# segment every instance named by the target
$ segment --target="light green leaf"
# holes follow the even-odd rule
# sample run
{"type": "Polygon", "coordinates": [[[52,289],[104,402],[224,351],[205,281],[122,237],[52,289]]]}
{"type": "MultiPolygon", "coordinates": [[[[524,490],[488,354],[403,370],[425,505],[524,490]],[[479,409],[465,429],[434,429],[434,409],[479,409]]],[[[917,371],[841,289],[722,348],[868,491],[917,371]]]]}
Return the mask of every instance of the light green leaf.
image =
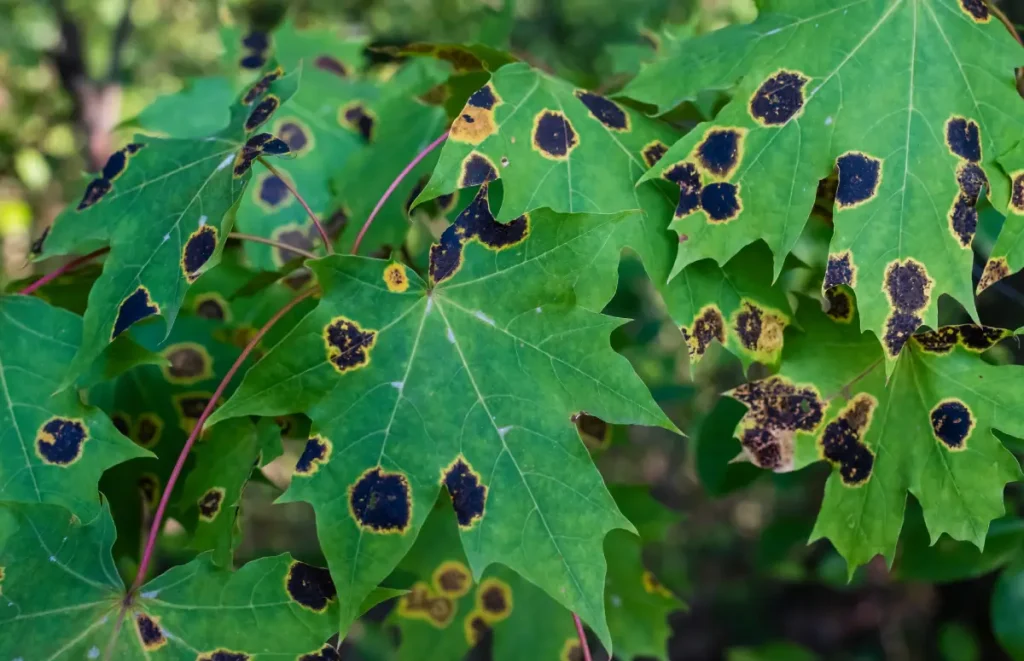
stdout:
{"type": "Polygon", "coordinates": [[[981,1],[969,0],[862,0],[839,4],[825,1],[767,0],[756,23],[727,28],[686,42],[673,56],[649,66],[622,94],[665,111],[707,89],[735,88],[733,100],[711,122],[702,124],[673,146],[644,179],[666,177],[683,185],[673,227],[689,239],[680,246],[675,271],[706,257],[723,264],[746,245],[763,238],[774,253],[776,276],[799,236],[814,203],[818,182],[836,168],[839,176],[827,287],[848,283],[857,293],[864,325],[884,342],[889,373],[907,338],[919,325],[937,326],[937,298],[949,293],[973,315],[971,242],[977,226],[976,200],[984,187],[998,209],[1006,206],[1009,184],[995,160],[1021,132],[1020,99],[1014,87],[1013,69],[1024,61],[1020,47],[981,1]],[[876,63],[892,63],[880,77],[876,63]]]}
{"type": "Polygon", "coordinates": [[[240,390],[210,420],[253,414],[274,415],[303,411],[314,421],[314,431],[285,500],[309,500],[317,512],[319,536],[333,574],[351,600],[342,600],[342,631],[352,622],[359,599],[388,574],[410,548],[442,485],[455,490],[464,547],[476,577],[493,561],[506,564],[585,619],[607,641],[603,601],[605,566],[600,544],[612,528],[630,528],[614,504],[576,433],[572,415],[583,410],[610,423],[672,426],[625,360],[610,350],[608,336],[619,321],[573,306],[570,290],[616,223],[628,222],[628,214],[560,216],[544,209],[504,226],[493,222],[484,190],[431,251],[432,286],[394,262],[336,256],[310,263],[324,291],[321,303],[247,375],[240,390]]]}
{"type": "Polygon", "coordinates": [[[224,77],[207,77],[187,80],[182,90],[173,94],[160,96],[147,106],[127,125],[145,131],[164,135],[175,138],[202,138],[213,134],[225,128],[230,122],[230,106],[236,96],[230,82],[224,77]],[[195,112],[200,106],[204,111],[195,112]]]}
{"type": "Polygon", "coordinates": [[[82,519],[89,519],[97,515],[100,505],[97,485],[102,473],[109,467],[134,457],[149,456],[147,451],[134,445],[117,430],[111,420],[96,407],[84,405],[75,389],[56,391],[82,341],[82,319],[73,313],[52,307],[40,299],[20,296],[0,297],[0,388],[4,396],[0,414],[0,502],[47,503],[62,505],[82,519]]]}
{"type": "Polygon", "coordinates": [[[215,658],[216,650],[235,652],[231,660],[244,661],[255,658],[294,658],[319,651],[336,628],[337,594],[326,570],[295,561],[287,554],[252,561],[234,573],[216,568],[205,554],[152,580],[127,599],[125,588],[116,570],[110,550],[116,532],[110,514],[104,507],[92,521],[82,522],[57,506],[4,504],[0,506],[0,556],[4,562],[0,600],[0,657],[7,659],[91,659],[146,660],[156,657],[184,661],[215,658]]]}
{"type": "Polygon", "coordinates": [[[107,244],[112,248],[101,275],[90,293],[84,320],[82,345],[67,371],[62,385],[67,386],[88,367],[106,345],[137,321],[160,314],[169,333],[190,283],[217,261],[233,222],[233,210],[250,177],[250,165],[260,153],[280,153],[287,148],[281,141],[266,142],[269,135],[256,133],[266,125],[260,119],[294,94],[298,76],[294,73],[281,77],[279,69],[257,82],[231,109],[231,122],[222,132],[208,139],[157,139],[144,136],[111,156],[99,177],[91,181],[80,203],[62,212],[44,244],[44,256],[90,251],[107,244]]]}
{"type": "Polygon", "coordinates": [[[1014,436],[1024,435],[1024,397],[1018,387],[1024,367],[988,365],[977,354],[1009,333],[1000,329],[971,326],[950,326],[913,337],[886,383],[883,351],[871,336],[859,333],[855,315],[838,322],[818,311],[816,302],[803,299],[796,319],[805,332],[790,335],[779,375],[738,387],[730,393],[750,409],[736,429],[747,457],[757,465],[779,471],[792,470],[824,458],[836,467],[826,484],[824,499],[811,539],[828,538],[853,569],[881,553],[891,564],[902,525],[907,491],[920,502],[932,544],[944,533],[983,548],[990,522],[1004,513],[1003,486],[1022,475],[1016,460],[991,431],[996,429],[1014,436]]]}

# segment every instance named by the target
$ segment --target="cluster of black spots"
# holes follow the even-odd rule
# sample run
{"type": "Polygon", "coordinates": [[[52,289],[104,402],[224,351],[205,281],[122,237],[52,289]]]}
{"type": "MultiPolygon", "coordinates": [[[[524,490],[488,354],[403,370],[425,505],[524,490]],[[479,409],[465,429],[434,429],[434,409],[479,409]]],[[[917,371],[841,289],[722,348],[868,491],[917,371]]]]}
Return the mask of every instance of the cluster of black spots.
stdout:
{"type": "Polygon", "coordinates": [[[782,377],[774,376],[743,385],[732,391],[731,396],[749,407],[741,423],[744,432],[740,441],[754,464],[762,468],[781,470],[788,469],[792,461],[794,432],[813,432],[823,419],[824,403],[814,387],[796,385],[782,377]]]}
{"type": "Polygon", "coordinates": [[[210,356],[201,346],[188,343],[187,344],[173,345],[163,353],[168,362],[166,369],[168,376],[174,380],[192,382],[208,377],[212,371],[210,356]]]}
{"type": "Polygon", "coordinates": [[[969,162],[980,162],[982,153],[979,126],[975,121],[959,116],[953,116],[946,122],[946,142],[949,149],[954,155],[969,162]]]}
{"type": "Polygon", "coordinates": [[[132,436],[133,440],[144,448],[151,448],[159,442],[163,426],[162,420],[155,413],[143,413],[139,418],[132,436]]]}
{"type": "Polygon", "coordinates": [[[403,533],[409,528],[412,510],[411,488],[404,474],[387,472],[378,467],[367,470],[349,489],[349,499],[350,511],[359,527],[377,533],[403,533]]]}
{"type": "Polygon", "coordinates": [[[337,317],[326,326],[323,333],[327,352],[327,359],[340,374],[363,367],[370,363],[370,352],[376,344],[377,330],[362,329],[359,324],[344,317],[337,317]]]}
{"type": "Polygon", "coordinates": [[[181,261],[182,270],[188,282],[193,282],[200,276],[199,272],[214,254],[217,246],[217,229],[210,225],[203,225],[190,235],[184,246],[181,261]]]}
{"type": "Polygon", "coordinates": [[[137,481],[137,486],[143,503],[148,507],[156,506],[159,495],[159,480],[153,473],[145,473],[140,476],[137,481]]]}
{"type": "Polygon", "coordinates": [[[260,133],[249,138],[236,157],[233,168],[234,177],[240,177],[248,171],[252,163],[263,154],[276,155],[288,154],[290,150],[287,143],[268,133],[260,133]]]}
{"type": "Polygon", "coordinates": [[[985,23],[989,21],[990,16],[989,9],[984,0],[959,0],[960,8],[976,22],[981,23],[985,23]]]}
{"type": "Polygon", "coordinates": [[[320,650],[300,656],[297,661],[340,661],[341,657],[337,649],[329,644],[325,644],[320,650]]]}
{"type": "Polygon", "coordinates": [[[983,352],[989,349],[1000,341],[1011,335],[1012,331],[1000,328],[970,324],[963,324],[956,327],[959,335],[961,346],[972,352],[983,352]]]}
{"type": "Polygon", "coordinates": [[[473,150],[465,159],[462,164],[460,180],[459,184],[460,188],[467,188],[481,186],[497,179],[498,175],[497,171],[493,163],[483,155],[473,150]]]}
{"type": "Polygon", "coordinates": [[[294,561],[291,565],[285,579],[285,588],[290,598],[304,607],[316,612],[323,612],[327,607],[329,602],[335,598],[337,594],[336,587],[327,569],[313,566],[299,561],[294,561]]]}
{"type": "Polygon", "coordinates": [[[227,316],[227,303],[217,293],[210,293],[197,297],[195,307],[195,312],[197,316],[207,319],[222,321],[226,320],[227,316]]]}
{"type": "Polygon", "coordinates": [[[839,253],[833,253],[829,254],[823,286],[824,291],[842,285],[853,287],[856,283],[856,268],[850,251],[844,251],[839,253]]]}
{"type": "Polygon", "coordinates": [[[641,153],[646,165],[650,168],[657,164],[667,151],[669,147],[659,140],[655,140],[645,145],[641,153]]]}
{"type": "Polygon", "coordinates": [[[742,143],[744,135],[742,130],[735,128],[711,128],[704,136],[702,142],[697,146],[696,157],[702,168],[716,177],[723,178],[728,177],[739,164],[741,159],[742,143]]]}
{"type": "Polygon", "coordinates": [[[720,344],[724,345],[726,341],[725,322],[721,312],[715,305],[708,305],[700,310],[692,325],[692,330],[688,330],[685,326],[681,330],[691,359],[697,360],[703,356],[712,342],[717,340],[720,344]]]}
{"type": "Polygon", "coordinates": [[[412,587],[411,591],[402,597],[399,603],[399,614],[404,617],[425,620],[438,628],[444,628],[448,626],[454,617],[456,608],[454,600],[444,596],[434,594],[426,583],[418,582],[412,587]]]}
{"type": "Polygon", "coordinates": [[[819,441],[822,454],[826,460],[839,468],[840,477],[844,485],[851,487],[859,486],[867,482],[872,472],[875,455],[863,441],[870,423],[877,400],[871,395],[862,393],[855,396],[837,417],[836,419],[826,425],[819,441]]]}
{"type": "Polygon", "coordinates": [[[876,196],[882,177],[882,161],[864,153],[855,151],[842,154],[837,160],[838,181],[835,197],[836,206],[840,210],[852,208],[871,201],[876,196]]]}
{"type": "Polygon", "coordinates": [[[938,354],[947,354],[956,346],[959,340],[959,334],[956,326],[947,326],[932,330],[913,335],[914,340],[919,347],[926,352],[938,354]]]}
{"type": "Polygon", "coordinates": [[[330,441],[319,436],[313,436],[308,439],[305,447],[295,466],[295,472],[302,475],[310,475],[316,472],[320,466],[329,460],[332,447],[330,441]]]}
{"type": "Polygon", "coordinates": [[[167,640],[162,630],[155,619],[144,613],[138,613],[135,618],[137,630],[143,646],[146,650],[151,651],[159,648],[166,644],[167,640]]]}
{"type": "Polygon", "coordinates": [[[290,192],[287,185],[281,178],[276,175],[267,173],[261,180],[257,190],[257,194],[259,201],[271,211],[282,206],[289,200],[290,192]]]}
{"type": "Polygon", "coordinates": [[[306,147],[310,145],[310,135],[309,130],[293,118],[280,122],[276,129],[277,137],[284,141],[288,145],[290,152],[302,152],[306,147]]]}
{"type": "Polygon", "coordinates": [[[471,528],[477,520],[483,517],[485,510],[487,495],[487,487],[481,483],[480,477],[464,459],[460,457],[444,472],[442,480],[451,498],[460,528],[471,528]]]}
{"type": "Polygon", "coordinates": [[[825,296],[828,306],[826,313],[832,320],[842,323],[849,323],[854,316],[855,308],[851,294],[843,288],[833,288],[825,291],[825,296]]]}
{"type": "Polygon", "coordinates": [[[572,419],[581,437],[585,442],[589,441],[598,447],[604,447],[611,439],[611,434],[612,428],[606,421],[585,412],[581,412],[572,416],[572,419]]]}
{"type": "Polygon", "coordinates": [[[546,109],[539,112],[534,119],[532,138],[533,148],[546,158],[557,160],[564,160],[579,143],[575,129],[562,111],[546,109]]]}
{"type": "Polygon", "coordinates": [[[372,141],[376,123],[376,117],[362,101],[355,101],[343,107],[340,112],[339,117],[339,122],[344,126],[359,133],[366,142],[372,141]]]}
{"type": "Polygon", "coordinates": [[[940,401],[930,413],[930,421],[936,439],[942,443],[948,449],[954,451],[964,450],[975,423],[971,410],[963,401],[953,398],[940,401]]]}
{"type": "Polygon", "coordinates": [[[111,339],[115,338],[135,323],[145,318],[159,313],[160,309],[151,299],[149,290],[141,284],[136,290],[123,300],[119,306],[112,332],[111,339]]]}
{"type": "Polygon", "coordinates": [[[755,92],[749,101],[749,111],[753,118],[764,126],[778,126],[783,125],[800,113],[804,105],[804,88],[810,79],[800,72],[785,70],[780,70],[766,79],[755,92]]]}
{"type": "Polygon", "coordinates": [[[43,251],[45,241],[49,234],[51,229],[51,225],[44,228],[42,233],[38,238],[34,240],[31,246],[31,254],[35,256],[40,255],[43,251]]]}
{"type": "Polygon", "coordinates": [[[84,444],[89,438],[88,431],[85,425],[79,420],[58,417],[54,417],[44,423],[37,434],[36,441],[36,448],[38,456],[46,463],[62,466],[67,466],[75,462],[81,457],[84,444]]]}
{"type": "Polygon", "coordinates": [[[680,189],[680,195],[674,215],[676,219],[685,217],[700,207],[702,186],[700,174],[697,168],[693,163],[685,162],[680,162],[667,169],[663,174],[663,178],[678,185],[680,189]]]}
{"type": "Polygon", "coordinates": [[[130,420],[127,415],[119,412],[115,412],[110,416],[112,423],[119,433],[126,437],[130,436],[131,428],[130,420]]]}
{"type": "Polygon", "coordinates": [[[976,293],[980,293],[993,285],[997,282],[1010,275],[1010,271],[1007,259],[1004,257],[995,257],[988,260],[982,274],[976,289],[976,293]]]}
{"type": "Polygon", "coordinates": [[[461,212],[453,225],[446,229],[438,243],[431,246],[429,272],[434,283],[439,283],[453,276],[462,265],[463,251],[466,244],[474,240],[490,250],[500,251],[516,245],[525,240],[529,233],[529,217],[525,215],[519,217],[506,224],[497,222],[490,210],[487,185],[481,187],[473,201],[461,212]]]}
{"type": "Polygon", "coordinates": [[[197,505],[199,512],[199,517],[203,520],[210,522],[216,519],[222,507],[225,495],[225,490],[220,487],[212,487],[205,492],[197,501],[197,505]]]}
{"type": "Polygon", "coordinates": [[[314,66],[319,69],[335,75],[341,78],[348,78],[350,74],[347,66],[340,60],[330,55],[323,54],[318,56],[314,60],[314,66]]]}
{"type": "Polygon", "coordinates": [[[249,661],[252,657],[245,653],[222,649],[218,649],[211,652],[201,653],[196,661],[249,661]]]}
{"type": "Polygon", "coordinates": [[[1024,215],[1024,172],[1015,172],[1012,176],[1011,185],[1010,208],[1019,215],[1024,215]]]}
{"type": "Polygon", "coordinates": [[[700,199],[700,205],[708,216],[709,221],[716,223],[725,223],[737,217],[742,209],[738,184],[726,182],[715,182],[706,186],[701,190],[700,199]]]}
{"type": "Polygon", "coordinates": [[[887,267],[883,284],[883,290],[889,300],[892,311],[887,319],[883,343],[889,358],[895,358],[911,335],[922,323],[921,313],[929,304],[932,281],[923,265],[909,257],[902,264],[896,259],[887,267]]]}
{"type": "MultiPolygon", "coordinates": [[[[137,153],[146,145],[139,143],[130,143],[120,150],[113,153],[108,159],[102,170],[101,175],[89,183],[76,209],[80,211],[87,209],[98,202],[113,189],[113,181],[121,175],[127,167],[130,157],[137,153]]],[[[45,232],[39,241],[39,252],[41,252],[43,239],[45,239],[45,232]]]]}
{"type": "Polygon", "coordinates": [[[602,96],[582,90],[576,90],[575,95],[588,110],[595,119],[609,129],[622,132],[629,131],[630,127],[629,117],[623,109],[610,100],[602,96]]]}
{"type": "Polygon", "coordinates": [[[246,132],[252,132],[267,121],[280,106],[280,100],[276,95],[268,94],[255,106],[245,121],[244,128],[246,132]]]}
{"type": "Polygon", "coordinates": [[[253,29],[242,37],[241,42],[243,49],[243,53],[240,59],[239,64],[241,68],[246,69],[253,70],[262,68],[266,63],[267,59],[267,55],[270,49],[270,38],[269,34],[263,31],[253,29]]]}
{"type": "Polygon", "coordinates": [[[272,83],[283,75],[283,69],[279,67],[262,76],[246,93],[242,99],[243,105],[249,106],[257,99],[266,93],[272,83]]]}

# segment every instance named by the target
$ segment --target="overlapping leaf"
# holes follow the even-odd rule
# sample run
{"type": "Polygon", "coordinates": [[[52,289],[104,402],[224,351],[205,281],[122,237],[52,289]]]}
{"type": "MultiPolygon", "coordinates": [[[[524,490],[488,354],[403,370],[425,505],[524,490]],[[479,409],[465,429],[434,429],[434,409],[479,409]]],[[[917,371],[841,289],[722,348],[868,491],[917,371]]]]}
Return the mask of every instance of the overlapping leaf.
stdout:
{"type": "Polygon", "coordinates": [[[948,293],[973,312],[970,247],[977,224],[976,199],[990,189],[996,206],[1005,207],[1009,185],[996,160],[1020,131],[1021,101],[1014,88],[1013,68],[1024,61],[1024,53],[981,0],[860,0],[844,3],[770,0],[755,23],[727,28],[688,42],[676,55],[647,67],[623,94],[665,111],[707,89],[735,87],[734,98],[711,123],[702,124],[675,145],[645,178],[668,178],[682,187],[674,228],[689,239],[681,245],[675,270],[708,256],[723,264],[744,246],[763,237],[775,254],[776,274],[797,239],[813,204],[818,183],[834,168],[839,172],[827,286],[847,283],[857,291],[865,326],[884,341],[889,368],[911,333],[922,324],[935,327],[938,295],[948,293]],[[895,63],[879,76],[878,62],[895,63]]]}
{"type": "Polygon", "coordinates": [[[607,642],[603,600],[605,569],[601,546],[607,531],[630,526],[618,512],[574,429],[572,415],[584,410],[609,422],[671,426],[625,361],[610,350],[607,335],[619,322],[572,305],[571,288],[616,223],[629,222],[627,214],[562,216],[543,210],[501,226],[486,210],[486,193],[481,191],[482,205],[470,206],[431,251],[431,284],[397,263],[337,256],[310,263],[324,290],[322,302],[247,375],[239,391],[210,419],[307,411],[315,427],[285,499],[310,501],[316,511],[320,540],[335,579],[351,600],[341,600],[342,630],[352,622],[359,599],[388,574],[410,548],[442,485],[453,495],[466,554],[477,578],[494,561],[507,565],[581,615],[607,642]]]}
{"type": "Polygon", "coordinates": [[[332,657],[320,653],[337,624],[337,594],[326,570],[294,560],[287,554],[252,561],[235,573],[216,568],[205,554],[148,582],[129,600],[110,553],[115,533],[113,521],[104,507],[91,522],[82,522],[57,506],[1,504],[0,509],[0,558],[4,558],[0,599],[0,656],[6,659],[93,659],[106,658],[124,660],[163,658],[186,661],[231,659],[237,661],[268,657],[322,661],[332,657]]]}
{"type": "Polygon", "coordinates": [[[978,354],[1008,333],[999,329],[973,326],[951,326],[913,336],[886,383],[883,351],[869,334],[860,334],[848,292],[843,303],[829,310],[836,320],[816,310],[816,302],[803,300],[797,319],[804,332],[790,337],[779,375],[739,387],[730,394],[750,408],[736,432],[748,457],[757,465],[779,471],[792,470],[823,458],[834,466],[811,540],[828,537],[853,568],[882,553],[891,563],[903,521],[907,492],[919,500],[932,542],[944,534],[982,546],[991,521],[1003,513],[1003,485],[1022,476],[1016,460],[992,432],[996,429],[1014,436],[1024,435],[1024,398],[1018,386],[1024,370],[1016,366],[993,366],[982,361],[978,354]]]}
{"type": "Polygon", "coordinates": [[[285,145],[259,132],[274,111],[296,91],[297,74],[281,76],[278,70],[261,79],[232,106],[229,126],[212,138],[179,140],[143,137],[111,156],[100,176],[90,182],[81,201],[61,214],[44,243],[44,256],[89,251],[108,244],[112,250],[91,293],[85,316],[82,345],[67,371],[63,385],[69,385],[112,340],[137,321],[159,314],[170,330],[189,284],[216,262],[233,222],[233,210],[250,177],[250,165],[265,150],[280,154],[285,145]]]}
{"type": "Polygon", "coordinates": [[[1010,177],[1010,196],[1005,223],[992,250],[977,287],[979,293],[998,281],[1024,268],[1024,142],[1019,142],[1013,149],[1000,157],[999,162],[1010,177]]]}
{"type": "Polygon", "coordinates": [[[97,515],[100,505],[97,484],[104,470],[123,461],[149,454],[126,439],[106,415],[96,407],[83,405],[76,389],[56,392],[82,340],[82,319],[73,313],[53,307],[36,298],[14,296],[0,298],[0,388],[3,392],[3,404],[0,408],[0,501],[59,504],[86,521],[97,515]]]}

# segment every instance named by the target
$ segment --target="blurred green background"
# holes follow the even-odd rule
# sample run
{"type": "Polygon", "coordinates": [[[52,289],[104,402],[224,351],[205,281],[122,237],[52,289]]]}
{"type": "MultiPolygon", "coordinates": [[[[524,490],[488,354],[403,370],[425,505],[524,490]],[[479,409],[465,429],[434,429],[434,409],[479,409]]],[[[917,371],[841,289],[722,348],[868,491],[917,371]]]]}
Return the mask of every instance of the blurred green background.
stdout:
{"type": "MultiPolygon", "coordinates": [[[[845,564],[827,543],[806,544],[820,501],[827,465],[776,477],[730,461],[740,449],[730,435],[744,409],[719,394],[745,380],[737,360],[714,350],[691,377],[685,347],[637,261],[626,259],[622,264],[620,289],[608,312],[632,319],[614,338],[688,439],[652,430],[610,430],[597,461],[609,483],[643,483],[680,517],[665,540],[647,549],[647,564],[690,608],[672,615],[669,648],[672,659],[866,659],[967,661],[1009,658],[997,638],[1024,659],[1024,525],[1017,516],[1024,502],[1021,486],[1012,484],[1007,493],[1009,515],[992,527],[985,553],[945,538],[931,547],[919,512],[911,502],[896,565],[890,573],[879,557],[847,582],[845,564]]],[[[364,37],[372,47],[418,41],[468,41],[508,24],[513,52],[528,63],[593,89],[619,88],[663,42],[754,18],[755,0],[519,0],[511,5],[513,21],[492,25],[507,8],[502,0],[233,0],[229,1],[135,0],[0,0],[0,233],[4,280],[30,276],[29,246],[80,187],[83,173],[97,170],[131,132],[119,127],[159,96],[181,90],[186,80],[221,72],[221,27],[233,24],[273,24],[286,13],[300,26],[333,28],[341,37],[364,37]]],[[[247,492],[241,560],[286,550],[315,559],[318,553],[311,509],[302,504],[269,507],[278,491],[268,484],[253,484],[247,492]]],[[[979,299],[982,321],[1013,328],[1024,325],[1020,273],[979,299]]],[[[388,659],[387,632],[376,625],[383,613],[374,612],[345,645],[343,658],[388,659]]],[[[813,253],[831,232],[827,218],[813,217],[800,250],[813,253]]],[[[992,211],[975,244],[985,252],[1002,219],[992,211]]],[[[1001,3],[1015,21],[1024,16],[1024,2],[1001,3]]],[[[282,481],[298,446],[280,464],[282,481]]],[[[995,359],[1020,361],[1009,349],[995,359]]],[[[946,320],[961,313],[944,307],[946,320]]],[[[1023,445],[1007,442],[1020,455],[1023,445]]],[[[374,50],[371,59],[387,59],[374,50]]]]}

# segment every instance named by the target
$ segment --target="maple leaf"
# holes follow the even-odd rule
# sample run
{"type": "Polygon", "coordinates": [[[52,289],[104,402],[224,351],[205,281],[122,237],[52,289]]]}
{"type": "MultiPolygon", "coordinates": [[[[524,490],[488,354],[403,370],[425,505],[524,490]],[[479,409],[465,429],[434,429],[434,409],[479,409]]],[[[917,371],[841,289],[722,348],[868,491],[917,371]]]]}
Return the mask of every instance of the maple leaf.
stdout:
{"type": "MultiPolygon", "coordinates": [[[[451,510],[440,504],[432,510],[415,544],[394,574],[414,582],[388,618],[401,632],[398,659],[419,659],[427,649],[435,659],[461,658],[488,637],[495,661],[508,661],[525,658],[580,659],[580,646],[571,613],[545,593],[505,567],[491,567],[475,581],[458,539],[458,522],[451,510]]],[[[610,561],[605,600],[616,657],[628,660],[638,656],[667,659],[668,613],[682,607],[682,603],[656,580],[653,574],[644,568],[641,558],[642,545],[637,535],[620,530],[610,533],[604,545],[610,561]]],[[[664,531],[666,512],[643,488],[611,487],[617,501],[626,505],[648,531],[654,528],[664,531]]]]}
{"type": "Polygon", "coordinates": [[[97,407],[84,405],[76,389],[56,391],[82,341],[82,319],[73,313],[53,307],[38,298],[14,296],[0,298],[0,383],[4,403],[0,410],[0,453],[4,458],[0,465],[0,502],[47,503],[62,505],[79,517],[89,519],[99,511],[97,484],[102,473],[111,466],[132,458],[149,456],[149,452],[134,445],[117,430],[113,422],[97,407]]]}
{"type": "MultiPolygon", "coordinates": [[[[1022,476],[1016,460],[992,432],[994,428],[1014,436],[1024,435],[1024,396],[1015,386],[1024,372],[1020,366],[992,366],[977,355],[1010,333],[1001,329],[968,325],[946,327],[913,336],[886,382],[883,350],[873,338],[859,332],[853,307],[835,306],[845,312],[834,319],[818,310],[815,302],[803,299],[796,321],[804,331],[787,341],[780,374],[736,388],[729,394],[749,407],[736,432],[747,456],[755,465],[780,471],[793,470],[822,459],[834,465],[811,541],[827,536],[853,569],[881,553],[891,563],[903,522],[906,494],[911,492],[920,504],[932,543],[944,533],[982,548],[991,521],[1003,514],[1003,485],[1022,476]]],[[[840,292],[847,299],[845,305],[853,306],[851,294],[840,292]]]]}
{"type": "Polygon", "coordinates": [[[278,67],[265,74],[232,105],[230,124],[217,135],[204,139],[161,139],[143,136],[112,155],[99,176],[90,182],[80,202],[61,213],[43,244],[43,256],[87,252],[108,244],[111,249],[102,273],[90,293],[84,320],[82,344],[67,370],[63,386],[69,385],[113,339],[142,319],[161,315],[169,333],[189,284],[217,261],[233,222],[233,209],[251,176],[251,165],[259,155],[285,153],[288,145],[261,131],[276,109],[295,92],[298,74],[283,75],[278,67]]]}
{"type": "Polygon", "coordinates": [[[920,325],[936,326],[938,295],[950,294],[975,315],[971,281],[971,244],[977,224],[977,200],[989,191],[996,207],[1005,208],[1010,187],[995,158],[1012,146],[1005,140],[1020,133],[1021,100],[1014,89],[1013,68],[1024,60],[1019,46],[979,0],[858,0],[844,3],[768,0],[756,22],[723,29],[687,42],[671,56],[646,67],[622,94],[666,111],[704,90],[734,88],[733,100],[710,122],[702,124],[674,145],[645,179],[667,178],[681,187],[673,228],[689,237],[679,248],[675,270],[708,256],[723,264],[744,246],[763,237],[775,255],[776,275],[798,238],[813,205],[818,182],[838,170],[834,225],[825,287],[848,283],[857,293],[864,325],[883,341],[889,371],[907,339],[920,325]],[[879,77],[875,62],[901,62],[879,77]]]}
{"type": "MultiPolygon", "coordinates": [[[[98,659],[103,654],[112,659],[145,660],[155,653],[164,658],[186,661],[246,661],[266,655],[316,661],[334,658],[320,654],[336,627],[337,592],[326,570],[295,560],[288,554],[254,560],[233,573],[216,567],[207,553],[148,582],[128,599],[110,551],[116,531],[106,507],[92,520],[84,523],[57,506],[0,504],[0,557],[5,559],[0,586],[0,654],[3,658],[98,659]],[[252,626],[256,622],[274,626],[252,626]]],[[[367,600],[364,610],[394,593],[380,589],[367,600]]]]}
{"type": "Polygon", "coordinates": [[[506,564],[588,621],[604,642],[609,639],[602,600],[605,568],[600,544],[609,530],[630,527],[618,511],[576,433],[572,416],[583,410],[612,423],[659,425],[674,429],[625,360],[610,350],[608,335],[618,321],[573,305],[571,288],[615,223],[628,222],[629,214],[561,216],[545,209],[502,226],[487,211],[485,190],[431,250],[430,283],[398,263],[336,255],[309,263],[324,290],[321,303],[246,376],[238,392],[211,417],[211,423],[229,417],[307,412],[315,426],[284,500],[310,501],[317,515],[319,536],[333,575],[353,601],[341,600],[341,630],[352,622],[357,602],[392,569],[411,546],[442,485],[453,495],[466,553],[477,577],[493,561],[506,564]]]}

